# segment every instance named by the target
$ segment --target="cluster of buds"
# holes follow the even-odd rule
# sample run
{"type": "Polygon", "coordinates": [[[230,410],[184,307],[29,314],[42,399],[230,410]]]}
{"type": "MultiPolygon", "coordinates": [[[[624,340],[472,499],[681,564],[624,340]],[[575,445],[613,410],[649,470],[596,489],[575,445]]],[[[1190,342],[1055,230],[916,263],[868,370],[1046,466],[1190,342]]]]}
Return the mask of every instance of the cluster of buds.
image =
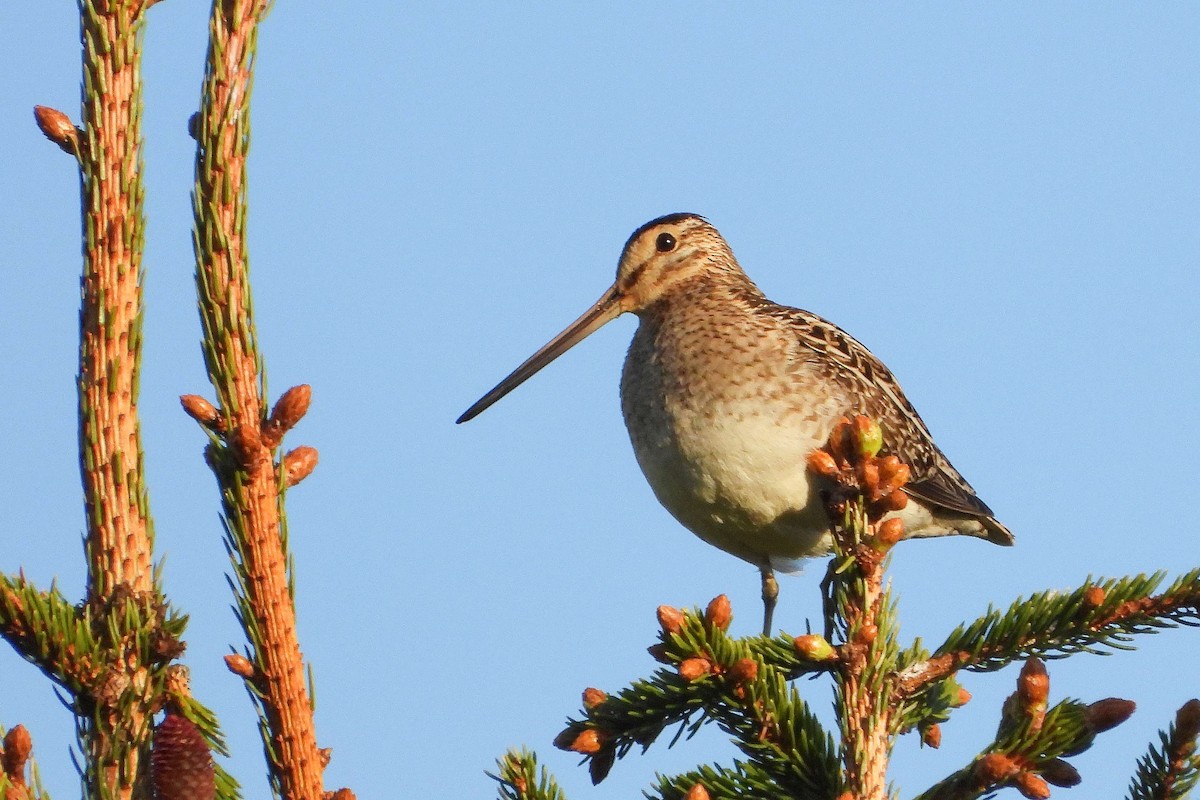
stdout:
{"type": "Polygon", "coordinates": [[[615,761],[617,744],[614,734],[605,729],[601,720],[593,713],[609,699],[608,694],[599,689],[588,687],[582,692],[582,704],[589,719],[580,721],[573,721],[554,738],[553,745],[559,749],[578,753],[587,757],[590,775],[594,784],[598,784],[607,775],[615,761]]]}
{"type": "MultiPolygon", "coordinates": [[[[747,686],[758,678],[760,664],[752,658],[741,658],[730,664],[722,663],[706,650],[696,651],[690,648],[681,652],[678,648],[679,642],[667,641],[671,637],[682,632],[689,619],[689,613],[670,606],[659,606],[657,613],[664,640],[648,649],[651,655],[662,663],[676,665],[677,674],[688,684],[713,676],[723,679],[732,694],[740,700],[745,699],[747,686]]],[[[710,635],[717,631],[728,631],[733,618],[732,608],[728,596],[721,593],[709,603],[700,619],[704,628],[710,635]]]]}
{"type": "MultiPolygon", "coordinates": [[[[727,595],[721,594],[714,598],[708,605],[703,615],[702,620],[705,627],[710,632],[715,630],[728,631],[733,618],[731,604],[727,595]]],[[[663,634],[667,636],[678,634],[682,631],[689,615],[686,611],[667,605],[661,605],[656,611],[658,621],[663,634]]]]}
{"type": "Polygon", "coordinates": [[[680,662],[677,668],[678,674],[684,681],[691,683],[712,676],[722,677],[736,698],[740,700],[745,698],[747,685],[756,680],[759,673],[759,664],[755,659],[747,657],[739,659],[728,665],[722,664],[706,656],[693,656],[680,662]]]}
{"type": "MultiPolygon", "coordinates": [[[[1081,782],[1078,771],[1061,757],[1035,761],[1020,753],[994,752],[985,755],[976,761],[973,772],[977,788],[987,791],[1003,786],[1012,786],[1031,800],[1042,800],[1050,796],[1050,786],[1071,787],[1081,782]]],[[[1049,679],[1045,666],[1039,659],[1030,657],[1025,663],[1018,677],[1016,690],[1004,703],[999,739],[1019,729],[1025,736],[1042,730],[1048,711],[1049,679]]],[[[1083,709],[1083,732],[1077,744],[1062,755],[1069,756],[1076,755],[1090,747],[1096,734],[1111,729],[1129,718],[1136,706],[1130,701],[1117,698],[1108,698],[1091,704],[1083,709]]],[[[1197,703],[1197,721],[1200,728],[1200,703],[1197,703]]]]}
{"type": "MultiPolygon", "coordinates": [[[[259,466],[281,442],[283,438],[306,414],[310,405],[312,393],[310,385],[302,384],[289,389],[281,395],[267,420],[259,427],[246,423],[232,427],[225,415],[203,396],[189,394],[180,397],[181,404],[186,413],[213,433],[223,434],[241,466],[248,470],[259,466]]],[[[310,446],[300,446],[286,453],[280,460],[279,466],[288,487],[295,486],[313,472],[319,460],[318,450],[310,446]]],[[[216,451],[211,449],[205,454],[210,466],[214,466],[216,451]]]]}
{"type": "Polygon", "coordinates": [[[897,518],[881,521],[887,513],[905,509],[909,498],[903,488],[910,478],[910,468],[893,455],[879,456],[883,443],[882,428],[870,418],[860,415],[851,420],[845,417],[839,419],[830,435],[826,446],[809,454],[807,462],[810,471],[835,483],[837,490],[830,499],[831,510],[838,510],[847,497],[862,496],[868,520],[875,524],[875,532],[869,544],[876,552],[885,553],[904,536],[903,524],[897,518]]]}
{"type": "MultiPolygon", "coordinates": [[[[686,657],[676,650],[670,639],[683,631],[693,613],[668,605],[658,606],[656,613],[661,632],[661,641],[649,647],[648,651],[656,661],[666,664],[674,664],[686,657]]],[[[726,595],[722,594],[711,600],[701,618],[704,628],[711,633],[716,630],[727,631],[733,618],[730,601],[726,595]]]]}
{"type": "MultiPolygon", "coordinates": [[[[707,652],[694,653],[675,653],[673,658],[669,638],[682,633],[688,622],[690,613],[668,605],[658,606],[656,614],[664,640],[648,649],[655,659],[663,663],[677,663],[677,673],[688,683],[700,680],[710,675],[724,676],[738,698],[744,697],[746,684],[754,680],[758,673],[758,663],[750,658],[744,658],[727,667],[719,663],[707,652]]],[[[731,604],[727,595],[721,594],[711,600],[700,619],[704,627],[709,633],[729,630],[733,617],[731,604]]],[[[589,698],[585,695],[585,708],[589,698]]]]}

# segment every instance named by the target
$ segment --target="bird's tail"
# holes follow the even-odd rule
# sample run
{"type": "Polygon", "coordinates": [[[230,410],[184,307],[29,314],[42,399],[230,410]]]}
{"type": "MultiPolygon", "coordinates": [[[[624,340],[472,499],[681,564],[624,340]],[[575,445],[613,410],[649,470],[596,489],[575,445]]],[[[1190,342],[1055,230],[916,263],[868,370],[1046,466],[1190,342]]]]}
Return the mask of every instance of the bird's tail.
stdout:
{"type": "Polygon", "coordinates": [[[993,517],[982,518],[982,522],[986,531],[986,540],[998,545],[1005,546],[1011,546],[1015,544],[1015,537],[1008,528],[993,517]]]}

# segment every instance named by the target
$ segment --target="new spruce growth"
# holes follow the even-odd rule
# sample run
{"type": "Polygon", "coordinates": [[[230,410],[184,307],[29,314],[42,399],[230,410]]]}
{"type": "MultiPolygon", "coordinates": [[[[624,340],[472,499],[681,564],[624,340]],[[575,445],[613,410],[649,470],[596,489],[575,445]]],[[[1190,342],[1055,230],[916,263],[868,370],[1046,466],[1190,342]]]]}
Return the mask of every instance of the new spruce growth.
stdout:
{"type": "MultiPolygon", "coordinates": [[[[1163,588],[1164,574],[1090,580],[1072,592],[1041,592],[959,626],[932,653],[917,644],[901,647],[895,602],[884,576],[890,550],[903,539],[902,525],[889,513],[904,507],[908,467],[886,453],[883,431],[868,418],[841,420],[826,446],[809,457],[809,469],[834,482],[824,501],[834,531],[835,549],[824,584],[825,634],[733,637],[727,633],[732,612],[724,595],[713,600],[706,611],[658,608],[659,640],[648,649],[660,668],[616,693],[586,688],[582,709],[553,740],[556,747],[582,755],[594,783],[603,780],[616,763],[635,749],[646,752],[670,728],[669,746],[712,722],[728,735],[742,756],[729,766],[703,765],[681,775],[661,777],[648,796],[671,800],[739,797],[880,800],[892,796],[886,773],[897,736],[914,733],[931,749],[940,745],[943,724],[971,698],[955,679],[961,670],[987,672],[1023,660],[1014,691],[995,713],[999,723],[993,741],[980,743],[979,754],[940,782],[911,796],[924,800],[967,800],[1010,788],[1033,800],[1081,782],[1071,758],[1093,746],[1099,735],[1121,724],[1134,712],[1134,702],[1119,698],[1057,699],[1043,659],[1127,647],[1133,635],[1200,621],[1200,569],[1190,571],[1163,588]],[[833,683],[836,730],[827,730],[813,713],[797,678],[825,674],[833,683]]],[[[1191,700],[1138,765],[1130,800],[1182,798],[1200,777],[1196,741],[1200,726],[1200,700],[1191,700]]],[[[500,797],[509,800],[561,800],[563,793],[529,751],[510,752],[499,763],[500,797]]]]}

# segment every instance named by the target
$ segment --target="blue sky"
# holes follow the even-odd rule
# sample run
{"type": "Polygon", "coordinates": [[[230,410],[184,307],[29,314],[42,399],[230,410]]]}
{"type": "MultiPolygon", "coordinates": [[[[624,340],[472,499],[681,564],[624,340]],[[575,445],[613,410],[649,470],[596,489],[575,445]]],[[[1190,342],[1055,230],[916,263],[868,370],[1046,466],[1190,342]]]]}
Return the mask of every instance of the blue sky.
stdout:
{"type": "MultiPolygon", "coordinates": [[[[657,604],[702,605],[721,591],[733,598],[735,632],[754,633],[759,615],[755,569],[695,540],[658,506],[635,464],[619,413],[616,379],[635,320],[613,323],[467,427],[452,424],[462,410],[594,300],[610,282],[622,242],[643,221],[674,210],[706,214],[769,297],[814,311],[845,327],[891,366],[947,453],[1019,539],[1009,551],[963,540],[903,544],[893,565],[905,634],[935,643],[960,621],[1034,590],[1077,587],[1087,576],[1184,570],[1200,562],[1194,527],[1200,347],[1195,308],[1200,291],[1200,7],[1186,3],[821,5],[811,4],[430,4],[278,2],[262,31],[254,103],[250,240],[256,311],[272,395],[302,381],[314,385],[313,410],[287,442],[318,447],[322,465],[289,499],[303,646],[316,671],[320,743],[335,750],[326,782],[368,796],[492,797],[485,771],[508,745],[533,745],[575,798],[636,796],[655,774],[735,755],[717,731],[619,763],[600,788],[549,743],[587,685],[614,690],[649,672],[657,604]]],[[[78,117],[79,54],[74,4],[7,3],[0,14],[7,37],[0,90],[0,304],[3,568],[79,595],[83,574],[74,390],[79,258],[76,178],[70,161],[36,132],[30,108],[50,104],[78,117]]],[[[206,3],[170,0],[153,7],[145,47],[148,241],[142,411],[152,503],[170,598],[192,616],[188,657],[196,693],[219,712],[238,755],[228,765],[254,797],[267,794],[251,709],[220,657],[242,638],[230,610],[214,483],[200,456],[205,437],[177,406],[180,393],[211,394],[201,365],[189,235],[193,148],[185,123],[197,103],[206,33],[206,3]]],[[[1140,707],[1130,722],[1077,759],[1087,796],[1119,797],[1147,742],[1200,687],[1196,630],[1143,638],[1137,653],[1051,663],[1052,699],[1130,696],[1140,707]]],[[[910,796],[959,766],[989,741],[1016,671],[965,677],[975,699],[946,725],[940,752],[900,742],[891,778],[910,796]]],[[[30,726],[49,786],[61,798],[77,792],[67,752],[72,725],[45,681],[7,649],[0,650],[0,722],[30,726]]],[[[777,625],[795,633],[819,614],[819,563],[783,583],[777,625]]],[[[817,680],[801,690],[824,711],[830,687],[817,680]]]]}

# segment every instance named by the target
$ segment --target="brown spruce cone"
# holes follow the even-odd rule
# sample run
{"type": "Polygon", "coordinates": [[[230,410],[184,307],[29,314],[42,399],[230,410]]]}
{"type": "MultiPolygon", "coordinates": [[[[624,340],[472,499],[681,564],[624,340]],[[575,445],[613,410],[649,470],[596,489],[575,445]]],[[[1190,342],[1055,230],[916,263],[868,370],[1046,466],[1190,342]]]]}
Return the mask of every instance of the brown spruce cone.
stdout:
{"type": "Polygon", "coordinates": [[[151,755],[152,780],[155,800],[212,800],[215,796],[214,763],[209,749],[199,729],[187,718],[177,714],[168,713],[162,723],[158,725],[155,731],[151,755]]]}

